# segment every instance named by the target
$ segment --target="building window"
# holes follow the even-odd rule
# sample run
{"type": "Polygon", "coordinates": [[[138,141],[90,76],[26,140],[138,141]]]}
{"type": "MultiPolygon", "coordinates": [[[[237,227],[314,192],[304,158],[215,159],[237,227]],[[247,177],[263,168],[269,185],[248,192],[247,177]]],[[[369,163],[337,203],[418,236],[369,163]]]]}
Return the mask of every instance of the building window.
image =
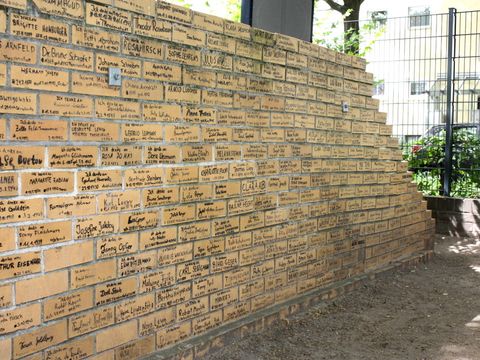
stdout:
{"type": "Polygon", "coordinates": [[[380,11],[370,11],[368,12],[368,16],[376,27],[378,27],[385,26],[387,22],[387,14],[388,14],[386,10],[382,10],[380,11]]]}
{"type": "Polygon", "coordinates": [[[419,135],[405,135],[404,140],[404,141],[406,144],[410,144],[415,142],[420,139],[421,136],[419,135]]]}
{"type": "Polygon", "coordinates": [[[426,82],[424,81],[412,81],[410,84],[410,94],[413,95],[418,95],[425,94],[426,92],[426,82]]]}
{"type": "Polygon", "coordinates": [[[414,7],[410,7],[409,9],[409,13],[410,27],[425,27],[430,26],[430,21],[431,17],[430,12],[430,8],[426,6],[418,6],[414,7]]]}

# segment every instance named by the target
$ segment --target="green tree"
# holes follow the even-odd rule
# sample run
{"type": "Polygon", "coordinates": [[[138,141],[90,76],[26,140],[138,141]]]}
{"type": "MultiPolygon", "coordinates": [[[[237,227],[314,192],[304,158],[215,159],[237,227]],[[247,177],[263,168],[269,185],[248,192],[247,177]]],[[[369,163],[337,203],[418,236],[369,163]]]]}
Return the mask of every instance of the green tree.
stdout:
{"type": "Polygon", "coordinates": [[[241,0],[227,0],[227,12],[229,15],[229,20],[235,21],[236,22],[240,22],[241,20],[241,0]]]}
{"type": "MultiPolygon", "coordinates": [[[[343,32],[340,36],[336,34],[336,29],[340,26],[339,22],[331,24],[330,28],[324,31],[319,36],[318,34],[314,35],[313,41],[318,44],[333,50],[360,57],[365,57],[372,48],[375,43],[383,34],[385,30],[385,26],[379,26],[375,20],[371,20],[363,23],[358,33],[353,33],[352,29],[346,36],[343,32]],[[356,52],[351,52],[352,47],[353,48],[357,49],[356,52]]],[[[320,25],[320,21],[316,24],[320,25]]]]}
{"type": "Polygon", "coordinates": [[[360,27],[359,22],[360,8],[364,0],[343,0],[343,5],[333,0],[322,0],[330,6],[330,8],[341,13],[344,20],[343,24],[344,28],[344,52],[350,54],[359,55],[360,49],[360,27]]]}
{"type": "Polygon", "coordinates": [[[239,22],[241,17],[241,0],[175,0],[167,0],[171,3],[189,8],[193,10],[202,12],[226,18],[233,21],[239,22]]]}

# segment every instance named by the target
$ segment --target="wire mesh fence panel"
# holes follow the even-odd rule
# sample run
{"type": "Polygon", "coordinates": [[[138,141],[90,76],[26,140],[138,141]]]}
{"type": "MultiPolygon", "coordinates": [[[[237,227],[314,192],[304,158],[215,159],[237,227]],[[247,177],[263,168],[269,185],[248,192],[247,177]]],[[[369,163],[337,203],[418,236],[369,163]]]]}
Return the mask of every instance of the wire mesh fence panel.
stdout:
{"type": "Polygon", "coordinates": [[[480,80],[479,66],[480,62],[480,42],[479,11],[456,12],[455,52],[454,57],[455,67],[453,79],[453,99],[454,115],[452,121],[453,134],[452,151],[452,163],[451,190],[450,195],[464,197],[480,197],[480,88],[479,84],[480,80]]]}
{"type": "Polygon", "coordinates": [[[421,11],[413,13],[406,17],[386,18],[377,16],[365,21],[360,21],[361,41],[368,63],[367,70],[375,75],[374,96],[380,100],[380,110],[387,113],[387,123],[392,125],[393,135],[399,138],[405,159],[409,161],[409,166],[415,180],[423,192],[430,195],[441,195],[447,193],[452,196],[469,197],[480,197],[480,74],[477,69],[480,62],[480,11],[458,12],[452,10],[450,13],[436,14],[421,11]],[[451,128],[451,152],[447,135],[451,128]],[[453,44],[449,54],[449,38],[453,44]],[[452,71],[448,74],[448,67],[450,62],[452,71]]]}

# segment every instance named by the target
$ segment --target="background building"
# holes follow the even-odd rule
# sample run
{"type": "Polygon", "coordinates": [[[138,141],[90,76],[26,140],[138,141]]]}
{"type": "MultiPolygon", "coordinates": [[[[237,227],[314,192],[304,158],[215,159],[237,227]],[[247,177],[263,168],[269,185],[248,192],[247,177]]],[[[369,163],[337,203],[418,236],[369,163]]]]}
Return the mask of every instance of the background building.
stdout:
{"type": "MultiPolygon", "coordinates": [[[[370,47],[365,56],[368,61],[367,71],[374,73],[375,83],[374,95],[381,101],[381,110],[389,113],[387,122],[393,125],[394,135],[399,136],[404,143],[414,140],[436,125],[445,123],[445,95],[447,66],[448,8],[455,7],[459,12],[456,25],[455,100],[456,105],[454,123],[479,122],[479,88],[480,42],[478,13],[468,11],[479,7],[478,1],[469,0],[459,1],[412,0],[396,1],[366,0],[361,7],[361,29],[363,37],[363,47],[370,47]]],[[[316,24],[315,35],[317,39],[328,35],[333,41],[337,38],[341,39],[343,29],[341,14],[330,9],[323,1],[319,1],[316,14],[316,24]]]]}

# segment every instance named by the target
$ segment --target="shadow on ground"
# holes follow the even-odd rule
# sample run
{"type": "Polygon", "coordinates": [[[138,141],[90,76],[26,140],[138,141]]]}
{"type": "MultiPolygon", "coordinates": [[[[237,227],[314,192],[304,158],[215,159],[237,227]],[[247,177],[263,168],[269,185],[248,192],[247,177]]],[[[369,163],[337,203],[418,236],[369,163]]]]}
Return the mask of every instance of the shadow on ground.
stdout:
{"type": "Polygon", "coordinates": [[[249,336],[230,345],[206,359],[210,360],[270,360],[274,359],[289,360],[316,359],[367,360],[403,360],[407,359],[430,360],[480,360],[480,240],[437,237],[436,255],[432,261],[408,272],[398,271],[369,283],[358,291],[339,298],[328,305],[318,306],[262,333],[249,336]]]}

